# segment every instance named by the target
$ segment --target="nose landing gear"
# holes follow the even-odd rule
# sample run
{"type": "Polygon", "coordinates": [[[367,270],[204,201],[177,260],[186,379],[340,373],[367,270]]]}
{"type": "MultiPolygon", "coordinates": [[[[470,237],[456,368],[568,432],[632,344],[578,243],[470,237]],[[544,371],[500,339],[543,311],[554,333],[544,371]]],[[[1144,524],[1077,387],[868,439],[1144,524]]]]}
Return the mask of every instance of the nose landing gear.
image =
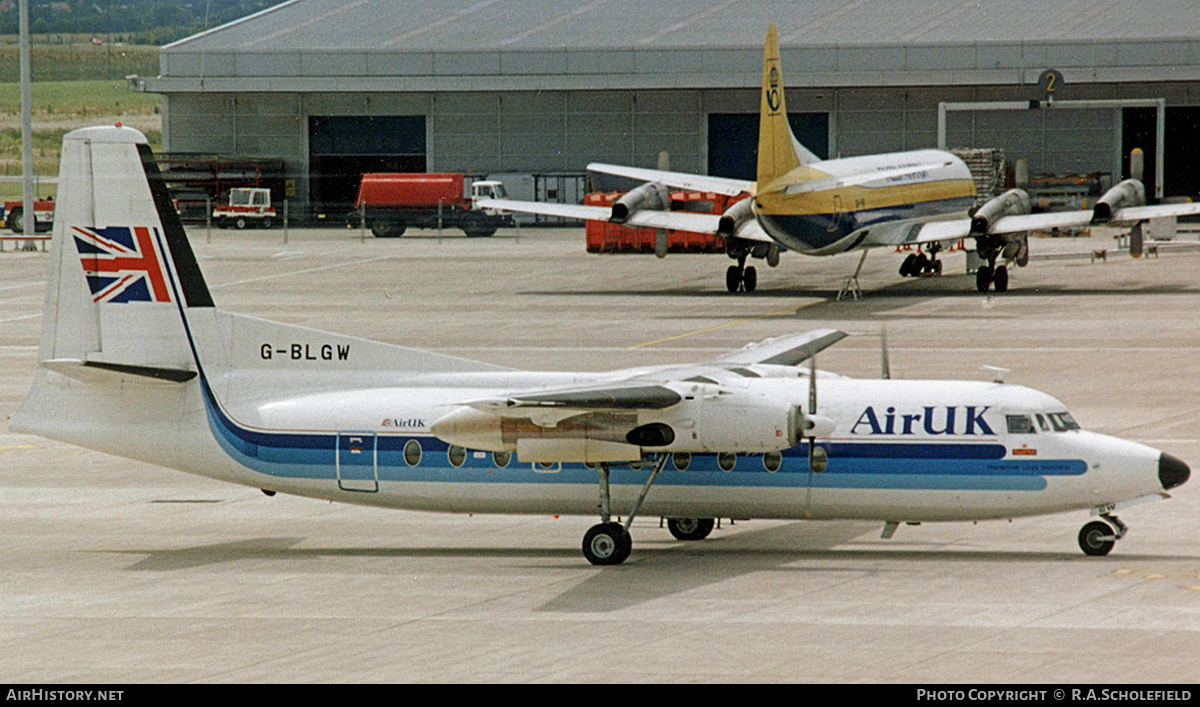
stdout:
{"type": "Polygon", "coordinates": [[[1090,556],[1105,556],[1113,549],[1116,541],[1124,537],[1128,529],[1119,519],[1107,512],[1100,515],[1105,521],[1092,521],[1083,526],[1078,537],[1080,547],[1084,553],[1090,556]]]}

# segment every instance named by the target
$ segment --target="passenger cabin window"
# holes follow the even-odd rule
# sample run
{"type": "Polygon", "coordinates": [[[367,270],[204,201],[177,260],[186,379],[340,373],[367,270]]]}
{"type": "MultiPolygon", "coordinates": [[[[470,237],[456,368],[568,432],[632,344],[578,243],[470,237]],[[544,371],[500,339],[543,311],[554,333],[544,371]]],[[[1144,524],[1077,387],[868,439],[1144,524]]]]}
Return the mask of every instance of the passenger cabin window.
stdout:
{"type": "Polygon", "coordinates": [[[1031,418],[1027,415],[1006,415],[1007,429],[1009,434],[1036,434],[1031,418]]]}

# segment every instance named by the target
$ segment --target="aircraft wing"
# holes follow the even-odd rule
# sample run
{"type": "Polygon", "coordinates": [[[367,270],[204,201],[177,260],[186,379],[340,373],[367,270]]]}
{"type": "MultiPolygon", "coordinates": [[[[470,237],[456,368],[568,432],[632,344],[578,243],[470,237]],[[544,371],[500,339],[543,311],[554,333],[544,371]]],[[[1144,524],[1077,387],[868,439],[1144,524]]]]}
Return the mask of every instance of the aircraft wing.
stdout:
{"type": "MultiPolygon", "coordinates": [[[[633,228],[659,228],[697,233],[716,234],[720,223],[721,214],[709,214],[645,209],[636,211],[622,225],[633,228]]],[[[480,208],[536,214],[566,218],[609,222],[612,213],[610,208],[593,206],[555,203],[489,199],[478,200],[480,208]]],[[[739,238],[775,243],[756,222],[752,220],[742,224],[735,235],[739,238]]]]}
{"type": "Polygon", "coordinates": [[[843,339],[848,335],[844,332],[831,329],[820,329],[798,334],[772,338],[758,343],[753,343],[735,351],[719,356],[712,360],[713,364],[753,365],[758,364],[794,366],[843,339]]]}
{"type": "MultiPolygon", "coordinates": [[[[964,218],[918,223],[901,224],[879,231],[881,235],[877,238],[872,239],[872,245],[895,245],[918,244],[956,240],[979,234],[971,233],[971,219],[964,218]]],[[[1093,211],[1089,210],[1010,215],[1001,217],[991,224],[987,234],[1001,236],[1035,230],[1083,228],[1093,225],[1093,211]]],[[[1146,206],[1125,207],[1114,212],[1111,219],[1103,223],[1129,223],[1175,216],[1200,215],[1200,202],[1146,206]]]]}
{"type": "Polygon", "coordinates": [[[499,413],[516,408],[565,408],[575,410],[626,410],[649,409],[658,410],[677,404],[683,398],[674,391],[657,384],[632,384],[627,381],[608,386],[592,386],[513,394],[500,398],[472,401],[467,405],[481,411],[499,413]]]}
{"type": "Polygon", "coordinates": [[[662,410],[683,401],[683,396],[668,386],[697,376],[737,367],[761,365],[772,366],[795,366],[848,336],[845,332],[831,329],[819,329],[807,332],[771,338],[716,357],[704,364],[673,366],[648,372],[638,371],[626,378],[599,385],[511,393],[500,397],[467,402],[466,405],[480,411],[502,416],[528,413],[532,410],[558,409],[564,412],[614,410],[662,410]]]}
{"type": "Polygon", "coordinates": [[[587,170],[625,177],[645,182],[658,182],[669,186],[692,191],[713,192],[729,196],[734,196],[744,193],[754,193],[755,182],[751,181],[675,172],[598,163],[589,163],[587,170]]]}

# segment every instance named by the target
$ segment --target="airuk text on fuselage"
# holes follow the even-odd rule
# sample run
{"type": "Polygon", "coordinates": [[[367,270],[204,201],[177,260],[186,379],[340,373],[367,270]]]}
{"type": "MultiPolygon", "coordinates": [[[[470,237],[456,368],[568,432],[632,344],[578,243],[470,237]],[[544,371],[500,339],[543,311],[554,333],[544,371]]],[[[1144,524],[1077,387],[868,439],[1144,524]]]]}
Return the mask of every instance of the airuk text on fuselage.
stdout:
{"type": "Polygon", "coordinates": [[[919,435],[948,436],[996,437],[996,434],[984,416],[991,406],[924,406],[920,412],[900,412],[894,407],[890,406],[878,413],[874,406],[868,406],[858,417],[850,429],[851,435],[914,436],[919,435]]]}

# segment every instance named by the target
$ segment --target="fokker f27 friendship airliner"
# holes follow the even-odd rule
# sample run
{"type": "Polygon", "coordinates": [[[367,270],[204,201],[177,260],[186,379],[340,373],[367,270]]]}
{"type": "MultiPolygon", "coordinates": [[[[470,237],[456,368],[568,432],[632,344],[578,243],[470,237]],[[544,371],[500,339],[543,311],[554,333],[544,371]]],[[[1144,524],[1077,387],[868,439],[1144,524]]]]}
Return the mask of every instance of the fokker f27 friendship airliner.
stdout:
{"type": "Polygon", "coordinates": [[[227,313],[215,305],[144,136],[131,128],[98,126],[65,135],[39,364],[30,394],[10,420],[13,429],[262,490],[366,505],[442,512],[600,515],[581,545],[594,564],[620,564],[631,553],[630,524],[639,513],[663,517],[679,539],[704,539],[718,518],[882,520],[888,537],[901,522],[984,520],[1086,509],[1102,517],[1082,527],[1079,543],[1088,554],[1106,554],[1127,529],[1112,513],[1126,506],[1163,498],[1191,475],[1186,463],[1148,446],[1082,430],[1055,398],[1023,387],[990,383],[850,379],[816,370],[812,357],[846,335],[827,329],[769,339],[695,365],[620,370],[609,373],[528,372],[227,313]]]}
{"type": "Polygon", "coordinates": [[[730,292],[755,290],[758,272],[745,261],[754,256],[776,266],[782,249],[819,257],[861,250],[863,260],[870,249],[915,246],[900,268],[901,276],[942,273],[938,254],[950,243],[971,237],[984,264],[975,273],[979,292],[1008,290],[1010,265],[1028,264],[1028,231],[1087,227],[1098,224],[1131,227],[1134,252],[1140,249],[1142,222],[1154,218],[1200,214],[1200,203],[1145,206],[1145,187],[1136,179],[1125,180],[1108,190],[1091,210],[1033,214],[1030,194],[1014,188],[975,208],[976,192],[968,166],[953,153],[930,149],[822,161],[796,141],[788,123],[776,29],[771,25],[765,43],[756,182],[599,163],[588,164],[588,170],[646,182],[606,207],[497,200],[482,200],[482,207],[613,223],[642,228],[670,229],[723,236],[726,253],[738,263],[727,268],[726,285],[730,292]],[[747,194],[751,197],[736,201],[722,215],[670,211],[670,188],[718,193],[731,197],[747,194]]]}

